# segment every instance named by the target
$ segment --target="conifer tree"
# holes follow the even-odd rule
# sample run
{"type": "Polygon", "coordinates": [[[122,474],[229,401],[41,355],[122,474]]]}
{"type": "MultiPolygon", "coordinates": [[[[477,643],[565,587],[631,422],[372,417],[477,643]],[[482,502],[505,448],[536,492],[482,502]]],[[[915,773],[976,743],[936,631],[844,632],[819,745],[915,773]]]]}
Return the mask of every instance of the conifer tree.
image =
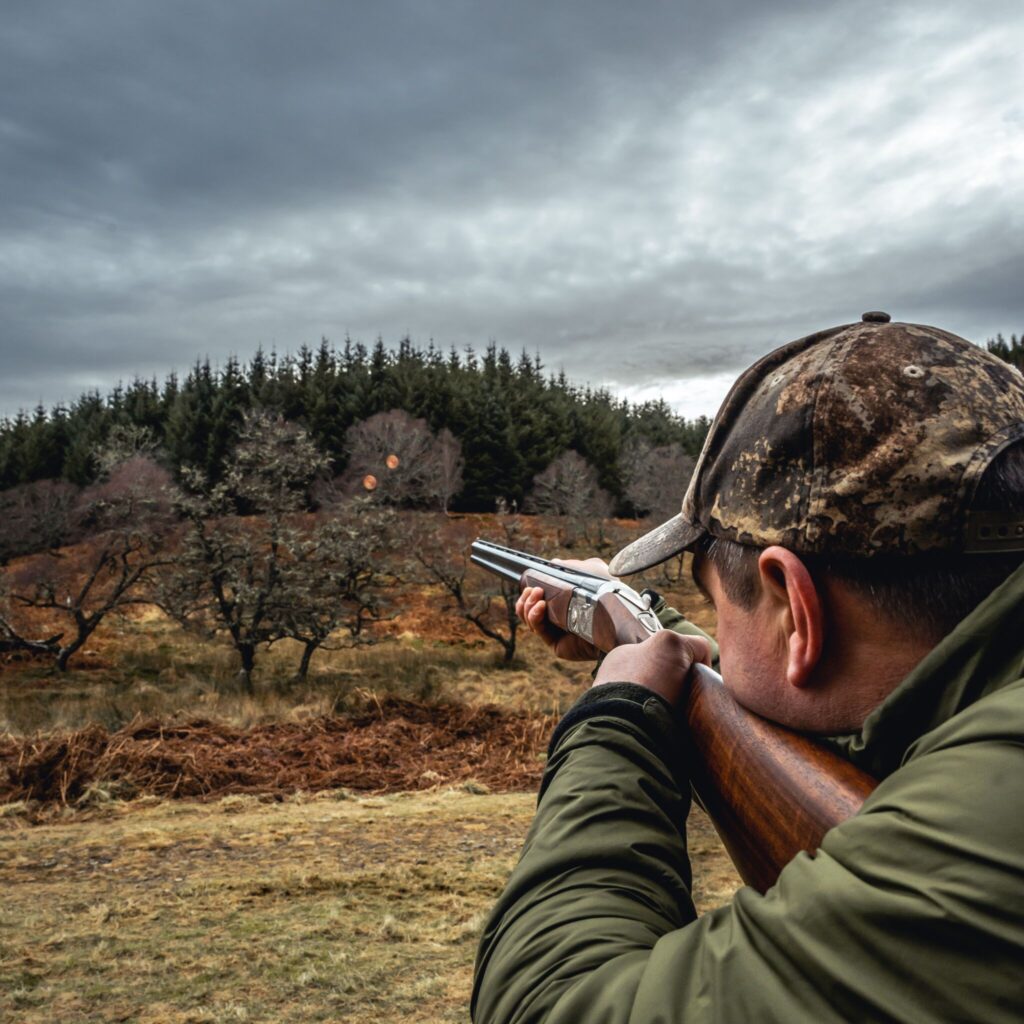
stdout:
{"type": "Polygon", "coordinates": [[[1012,335],[1008,343],[1001,333],[993,339],[989,339],[987,343],[987,350],[1019,369],[1024,370],[1024,332],[1019,340],[1016,334],[1012,335]]]}

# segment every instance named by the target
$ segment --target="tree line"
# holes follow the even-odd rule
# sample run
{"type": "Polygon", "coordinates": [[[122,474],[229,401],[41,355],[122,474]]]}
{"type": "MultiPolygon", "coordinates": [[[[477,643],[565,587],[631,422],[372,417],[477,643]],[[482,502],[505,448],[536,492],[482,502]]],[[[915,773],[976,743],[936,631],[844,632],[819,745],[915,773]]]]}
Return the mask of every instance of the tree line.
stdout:
{"type": "Polygon", "coordinates": [[[699,452],[710,423],[705,416],[691,421],[674,413],[664,400],[635,404],[616,398],[605,389],[576,386],[561,373],[548,375],[538,355],[514,357],[493,343],[481,352],[419,348],[407,339],[391,350],[380,340],[370,348],[348,339],[339,350],[327,341],[284,358],[258,351],[246,365],[231,357],[220,369],[199,360],[182,379],[170,374],[163,382],[137,379],[104,395],[92,390],[70,404],[21,413],[0,423],[0,489],[51,478],[85,487],[98,477],[97,453],[118,431],[145,430],[174,476],[183,465],[197,468],[213,481],[223,478],[246,411],[262,409],[301,425],[339,474],[348,467],[351,455],[345,441],[353,425],[396,409],[424,422],[434,435],[446,433],[460,445],[464,469],[458,490],[449,500],[458,511],[494,511],[496,501],[520,509],[534,485],[534,478],[565,452],[574,452],[596,473],[596,483],[616,512],[640,512],[630,497],[630,470],[639,455],[666,448],[691,458],[699,452]]]}
{"type": "MultiPolygon", "coordinates": [[[[455,538],[414,517],[397,526],[398,509],[448,511],[454,502],[505,514],[497,520],[507,542],[516,543],[519,510],[557,516],[559,546],[604,541],[604,518],[617,509],[664,518],[674,513],[708,424],[676,418],[662,402],[630,407],[604,392],[572,387],[562,377],[543,379],[539,362],[522,358],[514,369],[506,353],[492,346],[480,361],[450,355],[441,368],[435,353],[404,347],[390,355],[378,345],[370,362],[395,375],[405,363],[427,374],[432,364],[456,409],[476,390],[485,396],[463,444],[448,426],[433,427],[399,405],[354,420],[337,436],[327,419],[339,410],[295,404],[296,420],[281,414],[282,382],[301,380],[303,359],[262,371],[259,354],[243,375],[232,362],[221,375],[199,365],[181,389],[171,381],[162,393],[140,382],[103,400],[86,395],[71,413],[38,414],[7,425],[8,469],[29,451],[59,452],[55,439],[67,441],[61,475],[26,479],[0,490],[0,566],[0,649],[47,655],[63,671],[107,617],[134,603],[155,604],[188,629],[229,640],[238,657],[241,685],[250,690],[257,653],[285,639],[302,651],[295,677],[304,680],[317,649],[373,641],[372,625],[397,580],[418,579],[442,586],[450,610],[499,645],[507,662],[516,650],[515,588],[469,571],[469,534],[455,538]],[[141,394],[160,404],[173,392],[166,418],[142,415],[141,394]],[[220,409],[214,418],[185,421],[181,408],[220,409]],[[332,452],[316,438],[309,420],[334,439],[332,452]],[[186,436],[181,424],[202,421],[207,429],[186,436]],[[484,411],[505,419],[489,435],[484,411]],[[93,431],[71,428],[80,413],[93,431]],[[561,445],[567,438],[596,460],[561,445]],[[560,431],[547,438],[545,424],[558,421],[560,431]],[[258,396],[278,400],[275,405],[253,405],[258,396]],[[473,457],[494,471],[483,475],[473,457]],[[530,450],[528,436],[545,447],[530,450]]],[[[327,364],[338,374],[339,356],[325,345],[313,366],[327,364]]],[[[433,393],[416,385],[406,396],[414,408],[433,393]]],[[[356,349],[352,364],[366,367],[365,355],[356,349]]],[[[38,464],[55,472],[57,456],[38,464]]]]}
{"type": "Polygon", "coordinates": [[[1000,332],[995,338],[988,340],[986,344],[987,350],[1024,372],[1024,331],[1019,338],[1016,334],[1012,334],[1008,342],[1000,332]]]}
{"type": "MultiPolygon", "coordinates": [[[[448,431],[431,432],[425,421],[395,409],[351,425],[343,441],[348,468],[335,476],[329,459],[303,427],[267,410],[246,410],[222,472],[217,478],[197,466],[183,465],[175,480],[146,428],[118,427],[94,454],[97,478],[82,489],[68,481],[46,479],[0,491],[0,652],[23,651],[50,658],[61,672],[109,617],[134,604],[155,605],[188,630],[230,642],[237,656],[240,686],[250,692],[257,653],[287,639],[300,651],[294,679],[304,681],[317,650],[376,641],[374,629],[398,583],[439,584],[447,604],[441,605],[500,646],[505,662],[513,660],[517,644],[516,587],[470,567],[469,548],[477,528],[471,520],[441,516],[463,480],[461,446],[448,431]],[[409,506],[435,509],[435,517],[400,513],[409,506]]],[[[611,498],[598,484],[596,470],[574,451],[565,451],[535,477],[525,507],[553,517],[539,525],[548,545],[571,546],[582,537],[589,548],[604,543],[611,498]]],[[[629,478],[633,503],[661,508],[650,481],[674,449],[663,445],[640,454],[647,471],[629,478]]],[[[503,500],[490,526],[505,544],[522,546],[521,519],[503,500]]],[[[690,472],[693,459],[681,455],[674,472],[690,472]]]]}
{"type": "MultiPolygon", "coordinates": [[[[297,355],[281,358],[258,351],[246,366],[233,357],[217,370],[208,360],[198,361],[182,380],[172,373],[163,381],[137,379],[104,395],[90,390],[69,405],[43,406],[0,421],[0,490],[49,478],[86,486],[98,477],[97,454],[112,436],[126,429],[145,430],[159,449],[165,465],[174,475],[185,465],[199,468],[212,479],[220,479],[247,409],[265,409],[302,425],[340,473],[349,463],[344,438],[354,424],[397,408],[425,421],[435,434],[445,430],[460,444],[466,470],[451,507],[465,511],[491,511],[496,501],[520,508],[538,476],[563,452],[575,452],[594,470],[598,485],[619,512],[642,512],[630,498],[630,471],[655,448],[696,457],[710,424],[706,416],[691,420],[676,415],[663,400],[631,405],[604,390],[570,384],[563,373],[546,375],[540,359],[523,354],[515,361],[506,349],[491,344],[482,352],[416,348],[407,338],[391,351],[379,340],[371,349],[347,339],[340,351],[324,339],[316,350],[304,345],[297,355]]],[[[1024,370],[1024,335],[998,336],[987,341],[989,351],[1024,370]]]]}

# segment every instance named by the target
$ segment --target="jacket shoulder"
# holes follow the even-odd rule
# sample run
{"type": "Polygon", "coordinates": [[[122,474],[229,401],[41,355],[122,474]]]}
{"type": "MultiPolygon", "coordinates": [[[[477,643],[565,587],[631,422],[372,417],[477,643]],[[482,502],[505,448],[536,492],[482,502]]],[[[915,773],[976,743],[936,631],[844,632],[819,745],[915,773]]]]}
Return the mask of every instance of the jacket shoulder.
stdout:
{"type": "Polygon", "coordinates": [[[920,756],[961,745],[990,742],[1024,745],[1024,677],[1000,688],[975,701],[924,735],[909,747],[903,761],[904,766],[920,756]]]}

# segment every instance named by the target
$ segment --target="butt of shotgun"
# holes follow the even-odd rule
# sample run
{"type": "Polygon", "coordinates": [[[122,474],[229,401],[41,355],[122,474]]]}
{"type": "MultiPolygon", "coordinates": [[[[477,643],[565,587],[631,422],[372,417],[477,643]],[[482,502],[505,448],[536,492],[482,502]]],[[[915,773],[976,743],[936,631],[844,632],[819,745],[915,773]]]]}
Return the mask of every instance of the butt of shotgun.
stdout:
{"type": "Polygon", "coordinates": [[[800,852],[814,853],[829,830],[856,813],[877,784],[876,780],[819,742],[764,719],[740,706],[727,692],[718,674],[699,664],[693,670],[685,707],[688,765],[693,789],[714,825],[743,881],[763,893],[774,884],[782,868],[800,852]]]}

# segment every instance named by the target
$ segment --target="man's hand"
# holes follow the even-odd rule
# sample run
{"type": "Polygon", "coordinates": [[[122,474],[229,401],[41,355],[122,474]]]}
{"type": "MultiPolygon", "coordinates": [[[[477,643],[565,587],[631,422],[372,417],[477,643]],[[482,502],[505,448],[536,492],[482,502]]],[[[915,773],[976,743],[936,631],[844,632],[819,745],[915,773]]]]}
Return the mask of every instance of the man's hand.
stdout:
{"type": "MultiPolygon", "coordinates": [[[[591,661],[597,659],[600,653],[596,647],[579,637],[554,626],[548,619],[543,589],[538,587],[524,589],[517,600],[516,611],[522,621],[559,657],[569,660],[591,661]]],[[[584,571],[611,579],[613,578],[608,571],[607,563],[597,557],[584,560],[552,560],[557,564],[570,569],[584,571]]]]}
{"type": "Polygon", "coordinates": [[[658,694],[674,706],[684,695],[691,667],[697,662],[711,666],[711,647],[703,637],[684,636],[666,628],[638,644],[627,644],[616,648],[606,655],[595,676],[594,686],[615,682],[629,682],[641,685],[658,694]]]}

